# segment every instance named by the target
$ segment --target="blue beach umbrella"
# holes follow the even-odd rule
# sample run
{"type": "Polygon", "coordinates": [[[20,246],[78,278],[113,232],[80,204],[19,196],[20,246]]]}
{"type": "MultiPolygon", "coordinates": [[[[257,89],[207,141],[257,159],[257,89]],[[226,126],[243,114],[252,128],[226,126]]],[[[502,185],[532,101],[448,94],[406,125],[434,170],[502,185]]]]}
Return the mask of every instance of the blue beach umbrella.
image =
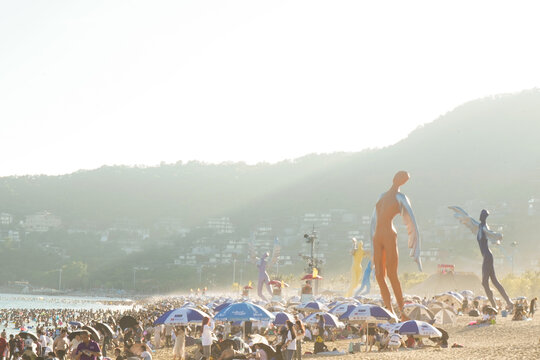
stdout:
{"type": "Polygon", "coordinates": [[[397,328],[399,333],[403,335],[408,335],[432,337],[441,337],[442,335],[440,331],[430,324],[423,321],[411,320],[404,322],[397,328]]]}
{"type": "Polygon", "coordinates": [[[336,327],[340,328],[344,327],[344,324],[340,321],[338,319],[335,315],[327,313],[321,312],[317,312],[319,313],[315,313],[311,314],[305,318],[303,320],[304,323],[314,325],[318,324],[318,320],[317,315],[322,315],[325,321],[325,326],[328,327],[336,327]]]}
{"type": "Polygon", "coordinates": [[[270,313],[269,311],[262,307],[249,302],[241,302],[232,304],[225,308],[215,315],[214,320],[217,321],[263,321],[274,320],[275,318],[274,314],[270,313]]]}
{"type": "Polygon", "coordinates": [[[309,312],[313,312],[328,311],[328,309],[323,303],[316,301],[309,301],[311,302],[304,303],[297,306],[298,311],[309,312]]]}
{"type": "Polygon", "coordinates": [[[329,313],[339,317],[344,314],[353,309],[355,308],[360,304],[347,303],[343,303],[337,305],[330,310],[329,313]]]}
{"type": "Polygon", "coordinates": [[[233,303],[231,302],[225,302],[221,304],[214,307],[214,310],[216,313],[219,312],[227,307],[233,303]]]}
{"type": "Polygon", "coordinates": [[[154,325],[167,324],[175,325],[196,323],[197,324],[202,323],[202,319],[205,317],[210,317],[209,315],[197,309],[193,308],[185,307],[181,307],[183,308],[174,309],[166,312],[157,319],[154,323],[154,325]]]}
{"type": "Polygon", "coordinates": [[[374,323],[389,322],[393,323],[398,321],[397,317],[392,313],[386,309],[377,305],[363,304],[358,306],[345,316],[343,316],[339,319],[346,320],[350,322],[363,322],[374,323]]]}
{"type": "Polygon", "coordinates": [[[295,322],[294,317],[294,316],[288,313],[284,312],[278,312],[273,314],[276,316],[272,324],[280,326],[281,325],[285,325],[287,320],[288,320],[294,323],[295,322]]]}

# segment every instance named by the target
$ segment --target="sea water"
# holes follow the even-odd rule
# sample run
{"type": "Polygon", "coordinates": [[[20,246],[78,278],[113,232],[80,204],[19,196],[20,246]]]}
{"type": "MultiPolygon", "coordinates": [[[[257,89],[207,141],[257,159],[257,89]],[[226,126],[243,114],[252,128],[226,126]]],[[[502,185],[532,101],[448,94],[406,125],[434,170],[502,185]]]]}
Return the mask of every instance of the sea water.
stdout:
{"type": "Polygon", "coordinates": [[[96,310],[100,309],[123,310],[131,309],[131,305],[126,304],[131,300],[122,298],[96,297],[60,296],[38,295],[14,294],[0,294],[0,309],[64,309],[87,310],[93,309],[96,310]]]}
{"type": "MultiPolygon", "coordinates": [[[[10,309],[61,309],[88,310],[92,309],[97,310],[101,309],[106,310],[118,310],[122,311],[134,308],[129,299],[120,298],[98,297],[59,296],[39,295],[15,294],[0,294],[0,311],[10,311],[10,309]]],[[[9,324],[1,323],[0,330],[5,330],[8,335],[18,333],[21,329],[15,329],[13,324],[9,324]]],[[[30,332],[35,332],[35,323],[31,322],[27,325],[30,332]]]]}

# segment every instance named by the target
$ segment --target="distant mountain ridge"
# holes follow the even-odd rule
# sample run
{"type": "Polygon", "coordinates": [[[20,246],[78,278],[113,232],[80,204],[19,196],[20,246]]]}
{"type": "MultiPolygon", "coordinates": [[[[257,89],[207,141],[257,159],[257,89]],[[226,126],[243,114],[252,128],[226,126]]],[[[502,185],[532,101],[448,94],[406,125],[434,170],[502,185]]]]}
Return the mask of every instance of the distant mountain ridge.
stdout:
{"type": "Polygon", "coordinates": [[[291,161],[269,164],[247,165],[239,162],[214,165],[193,162],[144,168],[116,166],[58,176],[25,176],[0,178],[0,209],[20,217],[39,210],[50,210],[75,226],[105,226],[120,218],[129,218],[148,225],[162,217],[179,217],[189,226],[201,224],[209,217],[228,216],[242,229],[246,230],[267,218],[285,220],[304,213],[339,208],[369,214],[378,195],[389,187],[394,173],[402,169],[411,172],[411,181],[403,187],[421,213],[427,214],[441,204],[457,204],[476,198],[494,201],[522,202],[540,193],[540,90],[534,89],[518,93],[490,97],[469,102],[451,111],[432,122],[413,131],[406,139],[386,148],[359,152],[310,155],[291,161]]]}

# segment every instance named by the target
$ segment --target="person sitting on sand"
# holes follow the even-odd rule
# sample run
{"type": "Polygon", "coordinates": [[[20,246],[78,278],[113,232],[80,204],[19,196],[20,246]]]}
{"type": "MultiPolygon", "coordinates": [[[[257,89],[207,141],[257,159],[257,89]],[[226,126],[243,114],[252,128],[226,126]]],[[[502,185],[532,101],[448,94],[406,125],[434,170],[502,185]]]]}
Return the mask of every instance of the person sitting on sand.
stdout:
{"type": "Polygon", "coordinates": [[[397,351],[401,346],[406,346],[398,330],[395,330],[393,334],[390,336],[388,344],[388,348],[393,351],[397,351]]]}
{"type": "Polygon", "coordinates": [[[326,346],[322,337],[320,336],[318,336],[314,345],[314,354],[316,354],[322,352],[326,352],[328,351],[328,347],[326,346]]]}
{"type": "Polygon", "coordinates": [[[382,332],[377,332],[375,336],[375,345],[378,349],[379,352],[388,348],[388,343],[390,339],[390,335],[386,330],[382,330],[382,332]]]}
{"type": "Polygon", "coordinates": [[[448,346],[449,335],[448,332],[441,328],[437,328],[439,327],[435,328],[440,331],[442,335],[441,337],[431,338],[429,339],[435,342],[437,347],[445,348],[449,347],[448,346]]]}
{"type": "Polygon", "coordinates": [[[255,352],[248,355],[248,358],[253,358],[257,360],[270,360],[269,355],[259,344],[255,344],[254,346],[255,352]]]}
{"type": "Polygon", "coordinates": [[[219,360],[231,360],[236,357],[239,356],[245,357],[241,353],[233,349],[233,345],[232,342],[228,342],[227,344],[226,342],[224,349],[221,353],[218,359],[219,360]]]}
{"type": "Polygon", "coordinates": [[[513,321],[517,321],[526,320],[527,319],[525,310],[524,309],[522,304],[516,304],[514,314],[512,319],[513,321]]]}
{"type": "Polygon", "coordinates": [[[140,358],[143,360],[152,360],[152,356],[145,345],[142,345],[141,347],[142,353],[140,354],[140,358]]]}
{"type": "Polygon", "coordinates": [[[415,338],[411,335],[407,335],[407,339],[405,340],[405,344],[407,348],[415,348],[416,346],[416,342],[415,338]]]}

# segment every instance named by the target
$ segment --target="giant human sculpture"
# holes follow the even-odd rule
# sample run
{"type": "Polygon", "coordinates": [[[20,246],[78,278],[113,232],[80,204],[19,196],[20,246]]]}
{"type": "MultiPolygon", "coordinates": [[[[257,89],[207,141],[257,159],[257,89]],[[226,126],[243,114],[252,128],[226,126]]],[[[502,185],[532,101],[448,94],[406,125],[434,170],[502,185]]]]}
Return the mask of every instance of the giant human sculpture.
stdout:
{"type": "Polygon", "coordinates": [[[393,220],[396,215],[401,214],[408,231],[408,245],[411,250],[410,254],[417,263],[420,271],[422,271],[422,266],[420,256],[420,240],[419,233],[413,212],[408,198],[400,192],[400,187],[408,181],[411,176],[405,171],[400,171],[395,174],[391,188],[380,196],[377,202],[371,221],[371,232],[373,255],[373,263],[375,267],[376,278],[379,285],[384,304],[388,310],[393,311],[390,293],[385,278],[388,275],[402,318],[406,318],[403,314],[403,298],[402,291],[397,271],[398,267],[398,260],[397,233],[393,224],[393,220]]]}
{"type": "Polygon", "coordinates": [[[493,255],[488,246],[488,239],[493,243],[499,244],[503,237],[501,233],[490,230],[486,222],[489,215],[488,211],[483,209],[480,214],[479,222],[471,217],[461,208],[457,206],[450,206],[449,208],[455,211],[454,215],[459,221],[470,229],[476,235],[478,244],[483,258],[482,269],[482,282],[486,295],[494,308],[496,308],[496,304],[493,297],[493,293],[489,286],[489,278],[505,300],[510,310],[513,310],[513,304],[503,287],[498,280],[495,273],[493,255]]]}
{"type": "Polygon", "coordinates": [[[360,288],[358,288],[354,294],[355,298],[357,296],[368,294],[369,294],[371,289],[371,277],[373,265],[372,264],[372,260],[370,260],[367,264],[363,275],[362,282],[360,288]]]}
{"type": "MultiPolygon", "coordinates": [[[[250,245],[250,255],[251,261],[255,263],[258,269],[258,276],[257,293],[260,298],[265,301],[269,300],[264,296],[263,291],[263,287],[267,287],[266,288],[271,297],[272,295],[272,290],[270,284],[270,277],[267,271],[268,259],[270,255],[268,252],[264,253],[260,258],[256,256],[255,249],[252,241],[250,245]]],[[[277,263],[280,253],[280,247],[277,237],[274,242],[273,255],[269,262],[273,265],[277,263]]]]}
{"type": "Polygon", "coordinates": [[[351,269],[351,280],[349,288],[346,294],[347,298],[348,297],[352,296],[355,290],[359,285],[362,272],[362,261],[364,257],[365,253],[363,247],[363,241],[358,242],[356,238],[352,238],[352,245],[351,254],[353,259],[351,269]]]}

